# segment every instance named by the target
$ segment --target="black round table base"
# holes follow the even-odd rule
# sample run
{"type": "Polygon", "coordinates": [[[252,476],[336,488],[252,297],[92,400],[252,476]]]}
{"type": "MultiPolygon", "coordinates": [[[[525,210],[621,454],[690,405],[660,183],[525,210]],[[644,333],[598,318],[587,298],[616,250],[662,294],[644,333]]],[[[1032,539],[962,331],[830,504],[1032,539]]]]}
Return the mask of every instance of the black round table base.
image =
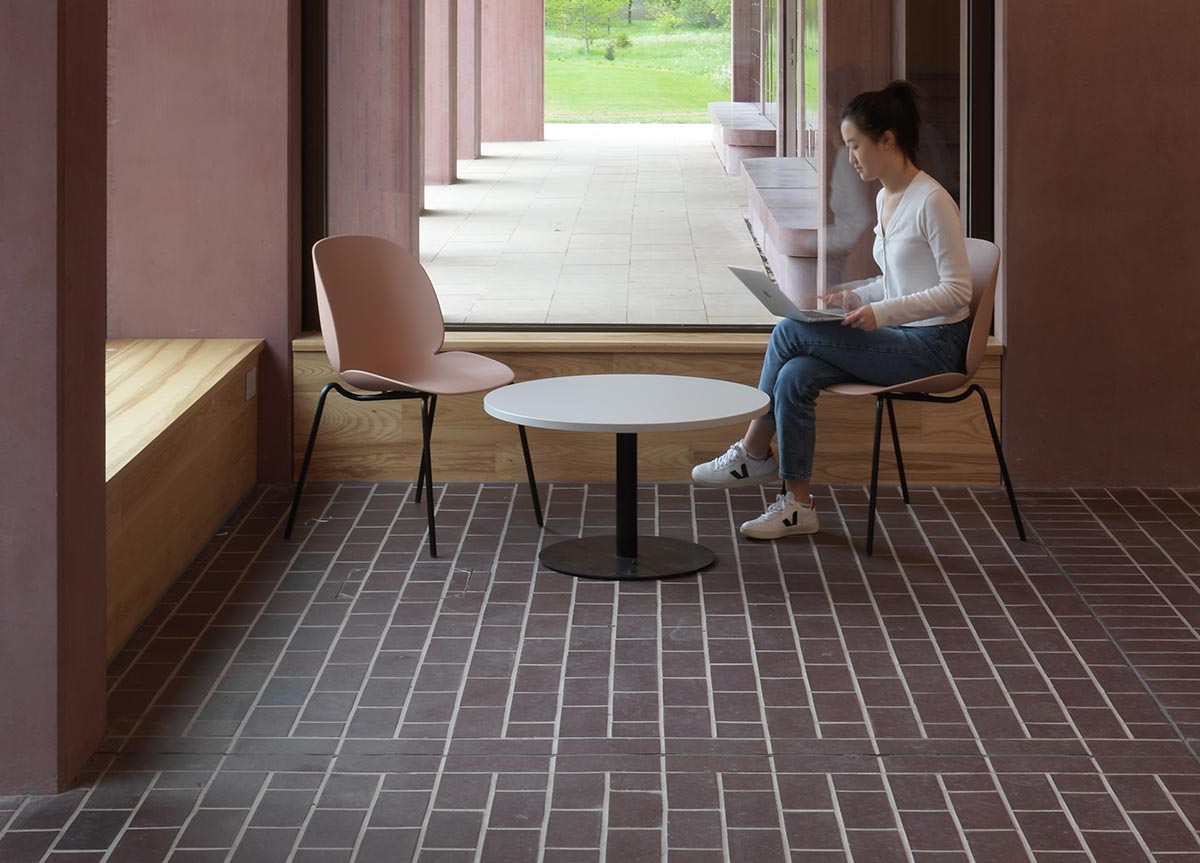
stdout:
{"type": "Polygon", "coordinates": [[[619,557],[616,553],[616,536],[608,535],[562,541],[543,549],[540,555],[541,564],[548,568],[569,575],[587,578],[610,580],[646,580],[667,578],[689,574],[705,568],[715,561],[714,553],[702,545],[672,538],[642,535],[638,536],[638,554],[636,558],[619,557]]]}

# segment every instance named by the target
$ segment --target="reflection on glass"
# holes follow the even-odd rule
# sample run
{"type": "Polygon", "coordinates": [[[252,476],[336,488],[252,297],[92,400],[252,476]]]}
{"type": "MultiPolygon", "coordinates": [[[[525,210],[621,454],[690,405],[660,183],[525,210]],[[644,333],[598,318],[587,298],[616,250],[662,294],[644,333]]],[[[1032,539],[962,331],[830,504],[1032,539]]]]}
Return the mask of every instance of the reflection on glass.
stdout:
{"type": "Polygon", "coordinates": [[[803,14],[803,55],[802,78],[803,105],[802,110],[803,122],[800,146],[800,155],[809,160],[813,167],[817,169],[820,117],[819,80],[820,57],[819,52],[819,0],[805,0],[803,14]]]}
{"type": "Polygon", "coordinates": [[[763,53],[762,62],[763,72],[762,113],[778,127],[778,80],[777,76],[778,40],[778,0],[762,0],[763,53]]]}
{"type": "Polygon", "coordinates": [[[960,148],[960,82],[961,78],[960,25],[960,7],[958,3],[943,3],[936,0],[914,0],[908,5],[905,35],[906,76],[923,94],[923,123],[920,130],[920,167],[941,184],[958,201],[960,197],[959,160],[960,148]]]}

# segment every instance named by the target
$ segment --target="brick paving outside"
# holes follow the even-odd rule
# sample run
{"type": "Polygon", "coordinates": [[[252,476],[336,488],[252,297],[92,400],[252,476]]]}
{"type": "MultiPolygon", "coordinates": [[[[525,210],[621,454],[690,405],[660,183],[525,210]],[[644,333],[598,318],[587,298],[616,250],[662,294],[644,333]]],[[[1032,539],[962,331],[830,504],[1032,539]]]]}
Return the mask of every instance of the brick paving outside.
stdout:
{"type": "Polygon", "coordinates": [[[612,529],[612,485],[543,485],[547,531],[536,529],[524,487],[507,484],[439,485],[439,561],[425,552],[423,507],[411,503],[409,485],[314,485],[293,542],[280,539],[289,490],[262,488],[247,501],[111,665],[109,734],[78,789],[55,797],[0,798],[0,861],[238,861],[336,863],[343,861],[536,861],[818,863],[1200,862],[1200,673],[1200,492],[1077,490],[1020,493],[1024,512],[1046,545],[1017,542],[1002,493],[958,488],[915,488],[911,510],[885,490],[875,559],[862,557],[867,498],[859,487],[821,487],[822,534],[767,544],[735,539],[736,523],[761,511],[764,491],[642,485],[643,530],[698,539],[716,550],[719,562],[701,575],[644,584],[577,580],[536,567],[541,541],[612,529]]]}

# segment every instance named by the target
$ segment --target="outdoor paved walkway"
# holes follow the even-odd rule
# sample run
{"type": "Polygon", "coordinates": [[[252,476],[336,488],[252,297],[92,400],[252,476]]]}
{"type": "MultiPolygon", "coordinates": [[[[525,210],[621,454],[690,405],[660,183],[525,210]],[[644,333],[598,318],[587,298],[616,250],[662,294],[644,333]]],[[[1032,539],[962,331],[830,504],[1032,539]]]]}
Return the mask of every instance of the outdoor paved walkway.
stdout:
{"type": "Polygon", "coordinates": [[[408,484],[311,484],[293,542],[280,537],[291,494],[287,487],[262,488],[246,501],[110,666],[109,734],[76,790],[53,797],[0,798],[0,860],[94,863],[450,863],[1185,863],[1200,860],[1200,710],[1200,493],[1137,489],[1020,492],[1035,542],[1017,542],[1002,491],[914,487],[912,508],[884,490],[876,557],[862,556],[867,498],[862,487],[817,487],[822,533],[770,543],[738,539],[735,524],[759,512],[771,488],[701,489],[677,483],[640,486],[642,529],[702,540],[718,553],[717,564],[700,575],[647,584],[585,581],[546,571],[535,562],[543,541],[613,530],[613,485],[556,483],[543,487],[547,529],[536,528],[528,496],[520,484],[436,485],[440,561],[425,553],[425,515],[408,484]]]}
{"type": "Polygon", "coordinates": [[[709,124],[627,125],[547,125],[544,143],[485,143],[483,159],[459,162],[460,183],[426,188],[426,213],[421,220],[421,254],[440,298],[447,323],[624,324],[771,324],[775,322],[727,271],[726,265],[762,266],[744,220],[745,198],[743,179],[726,175],[711,145],[709,124]]]}

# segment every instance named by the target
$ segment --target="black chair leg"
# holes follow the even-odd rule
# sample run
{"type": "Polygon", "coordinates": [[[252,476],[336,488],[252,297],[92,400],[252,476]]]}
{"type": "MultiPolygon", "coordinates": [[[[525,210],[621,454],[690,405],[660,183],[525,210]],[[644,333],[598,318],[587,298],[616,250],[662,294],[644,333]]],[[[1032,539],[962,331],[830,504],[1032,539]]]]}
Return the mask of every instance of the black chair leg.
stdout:
{"type": "MultiPolygon", "coordinates": [[[[419,471],[416,487],[416,493],[414,499],[418,504],[421,501],[422,491],[425,479],[425,465],[422,460],[419,471]]],[[[429,413],[430,435],[432,432],[432,427],[436,410],[436,395],[430,396],[429,413]]],[[[423,396],[422,404],[424,407],[425,401],[423,396]]]]}
{"type": "Polygon", "coordinates": [[[535,512],[536,523],[540,527],[544,526],[542,510],[529,448],[525,426],[518,425],[528,480],[529,489],[535,512]]]}
{"type": "MultiPolygon", "coordinates": [[[[422,427],[423,434],[422,467],[420,475],[425,484],[427,511],[427,524],[429,536],[429,548],[431,557],[437,558],[436,537],[432,481],[430,441],[432,429],[432,405],[427,404],[427,397],[422,396],[421,401],[422,427]]],[[[428,396],[429,402],[437,398],[428,396]]],[[[418,484],[418,495],[421,488],[418,484]]]]}
{"type": "Polygon", "coordinates": [[[897,425],[894,413],[893,400],[885,397],[887,407],[892,439],[903,500],[907,504],[911,503],[906,481],[906,476],[903,463],[897,425]]]}
{"type": "Polygon", "coordinates": [[[320,423],[328,394],[337,384],[329,383],[322,390],[318,401],[302,466],[295,490],[291,509],[284,533],[284,539],[290,539],[294,526],[302,493],[318,433],[320,423]]]}
{"type": "Polygon", "coordinates": [[[877,397],[875,415],[872,465],[869,498],[866,550],[867,557],[873,554],[873,546],[875,522],[881,435],[881,426],[883,402],[883,397],[877,397]]]}
{"type": "Polygon", "coordinates": [[[1026,541],[1026,535],[1004,456],[987,395],[984,389],[977,384],[970,387],[980,396],[1003,480],[1018,533],[1021,540],[1026,541]]]}

